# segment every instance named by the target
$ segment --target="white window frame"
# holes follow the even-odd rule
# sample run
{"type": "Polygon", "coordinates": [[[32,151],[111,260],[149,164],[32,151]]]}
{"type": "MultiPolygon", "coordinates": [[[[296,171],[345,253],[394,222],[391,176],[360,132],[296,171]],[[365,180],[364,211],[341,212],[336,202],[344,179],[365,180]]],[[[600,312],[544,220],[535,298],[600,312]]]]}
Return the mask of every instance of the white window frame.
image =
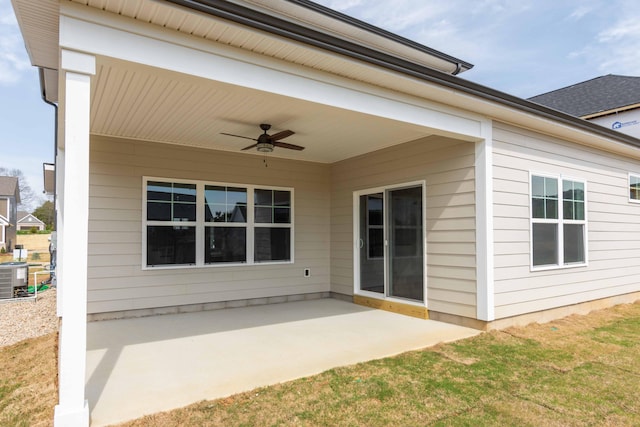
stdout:
{"type": "Polygon", "coordinates": [[[142,270],[151,270],[197,268],[215,268],[245,266],[284,264],[293,264],[295,251],[295,229],[294,225],[295,211],[294,204],[295,196],[293,187],[285,187],[196,180],[177,178],[142,176],[142,253],[141,262],[142,270]],[[205,264],[205,228],[213,224],[205,221],[205,186],[236,187],[246,189],[247,193],[247,223],[215,223],[219,226],[246,227],[246,262],[213,263],[205,264]],[[195,227],[196,249],[195,264],[176,264],[152,266],[147,265],[147,225],[160,225],[169,226],[174,225],[195,227]],[[147,221],[147,185],[149,181],[196,185],[196,222],[147,221]],[[259,227],[276,228],[290,228],[290,259],[282,261],[254,261],[254,230],[259,227]],[[267,190],[286,191],[290,192],[290,223],[279,223],[275,224],[263,223],[254,223],[254,193],[255,189],[267,190]]]}
{"type": "Polygon", "coordinates": [[[631,179],[633,178],[637,178],[640,182],[640,174],[636,173],[629,172],[628,175],[627,186],[627,190],[626,188],[628,200],[631,204],[632,203],[640,204],[640,199],[633,199],[631,196],[631,179]]]}
{"type": "Polygon", "coordinates": [[[588,266],[588,203],[587,196],[588,192],[586,179],[566,175],[529,171],[529,222],[530,220],[529,235],[530,271],[539,271],[563,269],[584,267],[588,266]],[[538,223],[557,224],[558,239],[557,243],[558,259],[558,264],[534,266],[533,261],[533,223],[538,223]],[[553,219],[533,218],[533,176],[539,177],[556,179],[558,188],[558,219],[553,219]],[[584,187],[584,220],[572,220],[564,219],[564,212],[563,181],[570,181],[582,183],[584,187]],[[564,225],[576,224],[583,225],[584,257],[584,262],[564,264],[564,225]]]}

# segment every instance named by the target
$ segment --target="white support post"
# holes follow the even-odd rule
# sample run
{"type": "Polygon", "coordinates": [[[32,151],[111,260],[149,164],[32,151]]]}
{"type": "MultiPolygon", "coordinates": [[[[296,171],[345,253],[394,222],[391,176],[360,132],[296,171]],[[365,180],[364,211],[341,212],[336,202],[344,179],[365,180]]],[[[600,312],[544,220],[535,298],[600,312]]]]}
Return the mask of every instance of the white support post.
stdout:
{"type": "Polygon", "coordinates": [[[59,283],[64,290],[61,306],[62,316],[60,326],[59,351],[59,404],[55,407],[54,426],[85,427],[89,425],[89,406],[85,398],[87,290],[89,177],[90,83],[92,74],[95,74],[95,57],[81,53],[63,50],[61,56],[63,93],[64,97],[62,104],[64,121],[63,125],[64,167],[63,194],[59,219],[64,231],[64,236],[60,239],[61,247],[59,263],[62,268],[59,283]]]}
{"type": "Polygon", "coordinates": [[[478,320],[491,321],[495,319],[494,285],[494,243],[493,234],[494,230],[493,221],[493,158],[492,153],[493,149],[492,120],[487,120],[482,123],[483,140],[476,143],[475,156],[476,233],[477,303],[477,316],[478,320]]]}
{"type": "MultiPolygon", "coordinates": [[[[64,224],[63,220],[64,204],[64,172],[65,168],[64,155],[64,149],[59,146],[56,149],[56,168],[55,172],[56,176],[56,204],[55,208],[56,214],[56,267],[55,271],[57,299],[57,316],[62,318],[63,312],[63,305],[62,307],[64,288],[60,279],[64,277],[63,266],[60,261],[64,250],[64,224]]],[[[58,134],[58,141],[63,141],[63,135],[58,134]]],[[[65,116],[63,114],[59,114],[59,119],[65,116]]]]}

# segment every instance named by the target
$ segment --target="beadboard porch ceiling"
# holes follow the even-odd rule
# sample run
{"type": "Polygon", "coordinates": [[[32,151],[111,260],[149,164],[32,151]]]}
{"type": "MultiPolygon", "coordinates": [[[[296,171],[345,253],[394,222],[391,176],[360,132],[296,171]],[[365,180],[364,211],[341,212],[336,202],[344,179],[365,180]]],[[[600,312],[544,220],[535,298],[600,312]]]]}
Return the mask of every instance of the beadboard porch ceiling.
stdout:
{"type": "MultiPolygon", "coordinates": [[[[228,133],[255,138],[262,132],[258,126],[261,122],[273,125],[270,134],[289,129],[296,133],[283,141],[306,147],[302,152],[277,147],[269,156],[326,163],[331,163],[430,135],[428,128],[266,92],[131,63],[100,57],[95,76],[92,80],[91,133],[106,136],[151,141],[235,152],[239,152],[253,141],[222,135],[228,133]]],[[[249,150],[245,153],[256,154],[256,150],[249,150]]]]}

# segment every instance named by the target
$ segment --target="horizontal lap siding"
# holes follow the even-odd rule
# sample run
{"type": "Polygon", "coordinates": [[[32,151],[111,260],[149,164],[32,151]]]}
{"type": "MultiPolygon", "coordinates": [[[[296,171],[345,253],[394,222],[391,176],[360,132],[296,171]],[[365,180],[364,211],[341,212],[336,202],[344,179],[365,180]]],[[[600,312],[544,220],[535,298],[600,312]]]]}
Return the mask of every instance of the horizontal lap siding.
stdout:
{"type": "Polygon", "coordinates": [[[331,223],[331,289],[335,292],[351,295],[353,291],[353,191],[421,180],[426,181],[427,251],[427,305],[430,310],[476,318],[475,223],[474,144],[440,137],[430,137],[333,164],[332,171],[331,223]]]}
{"type": "Polygon", "coordinates": [[[329,167],[321,164],[291,161],[269,157],[267,168],[261,156],[195,149],[172,145],[93,137],[91,141],[91,168],[90,183],[88,312],[93,313],[223,301],[329,291],[329,201],[329,167]],[[294,187],[294,239],[295,264],[142,270],[142,176],[256,185],[294,187]],[[310,268],[311,277],[303,277],[303,268],[310,268]]]}
{"type": "Polygon", "coordinates": [[[628,172],[640,172],[640,162],[613,154],[559,140],[497,123],[493,130],[494,142],[494,171],[495,310],[497,318],[501,318],[633,292],[640,291],[640,205],[628,202],[628,172]],[[530,271],[529,171],[556,174],[586,180],[587,187],[588,266],[534,272],[530,271]]]}

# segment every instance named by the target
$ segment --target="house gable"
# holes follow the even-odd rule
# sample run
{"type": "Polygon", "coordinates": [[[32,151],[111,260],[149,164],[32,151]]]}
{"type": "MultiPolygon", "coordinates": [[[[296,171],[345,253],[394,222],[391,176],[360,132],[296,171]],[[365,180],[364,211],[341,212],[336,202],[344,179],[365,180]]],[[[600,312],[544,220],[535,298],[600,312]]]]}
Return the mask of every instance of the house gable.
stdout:
{"type": "Polygon", "coordinates": [[[34,228],[34,227],[41,230],[45,229],[45,223],[33,215],[26,212],[19,212],[18,217],[19,218],[18,223],[18,230],[28,230],[34,228]]]}

